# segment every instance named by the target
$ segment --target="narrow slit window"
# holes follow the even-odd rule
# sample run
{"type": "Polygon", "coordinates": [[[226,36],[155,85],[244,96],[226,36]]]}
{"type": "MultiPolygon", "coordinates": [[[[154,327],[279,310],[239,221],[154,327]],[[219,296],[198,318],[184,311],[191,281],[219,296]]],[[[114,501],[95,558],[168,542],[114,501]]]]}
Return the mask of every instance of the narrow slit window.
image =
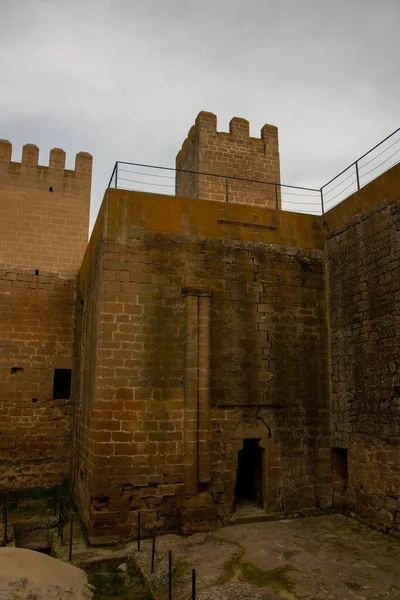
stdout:
{"type": "Polygon", "coordinates": [[[69,399],[71,394],[71,385],[72,369],[54,369],[53,395],[53,399],[69,399]]]}

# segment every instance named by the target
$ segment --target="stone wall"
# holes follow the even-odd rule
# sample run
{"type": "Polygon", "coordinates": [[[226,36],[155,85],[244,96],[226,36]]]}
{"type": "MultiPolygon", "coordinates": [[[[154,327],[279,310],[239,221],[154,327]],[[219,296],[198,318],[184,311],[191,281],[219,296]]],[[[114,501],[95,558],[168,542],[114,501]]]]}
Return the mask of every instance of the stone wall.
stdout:
{"type": "Polygon", "coordinates": [[[330,227],[327,239],[327,256],[329,272],[329,288],[332,388],[332,443],[336,467],[334,471],[335,504],[345,508],[355,508],[361,517],[373,524],[393,532],[400,532],[399,508],[400,468],[400,387],[399,375],[400,335],[399,307],[400,295],[400,204],[399,167],[395,167],[345,202],[350,207],[357,205],[365,210],[344,219],[345,205],[325,217],[330,227]],[[348,467],[344,464],[347,453],[348,467]]]}
{"type": "Polygon", "coordinates": [[[71,477],[76,501],[79,507],[80,513],[86,524],[90,522],[89,512],[92,504],[91,500],[94,484],[102,480],[103,463],[108,461],[107,457],[99,456],[98,444],[103,442],[104,432],[99,429],[94,422],[99,408],[96,404],[98,388],[98,370],[104,355],[104,350],[99,341],[99,335],[105,322],[101,316],[99,307],[104,298],[101,287],[104,249],[103,237],[104,219],[104,204],[100,210],[81,267],[78,278],[77,317],[75,335],[75,359],[74,366],[76,375],[73,389],[74,405],[73,450],[71,477]]]}
{"type": "Polygon", "coordinates": [[[281,213],[276,229],[267,228],[276,211],[231,205],[226,216],[234,222],[232,227],[217,222],[218,203],[156,196],[109,190],[105,200],[107,219],[101,244],[101,262],[93,250],[92,272],[80,293],[85,307],[97,285],[99,290],[97,343],[96,394],[86,401],[81,394],[79,402],[88,406],[91,434],[80,436],[86,446],[80,454],[82,477],[90,470],[89,482],[81,494],[81,501],[90,504],[86,522],[92,542],[113,541],[134,536],[139,508],[144,528],[155,525],[192,531],[213,527],[227,521],[233,510],[238,454],[244,439],[258,439],[263,452],[263,506],[268,510],[289,510],[330,505],[330,424],[327,370],[327,339],[322,234],[314,217],[281,213]],[[235,222],[245,219],[257,226],[240,228],[235,222]],[[273,236],[289,245],[279,247],[267,241],[273,236]],[[296,247],[296,229],[305,247],[296,247]],[[204,225],[203,235],[189,232],[204,225]]]}
{"type": "Polygon", "coordinates": [[[72,406],[70,398],[54,399],[53,389],[54,369],[72,369],[74,311],[76,279],[66,279],[44,272],[36,276],[30,271],[14,269],[6,270],[0,269],[0,464],[1,488],[7,489],[56,484],[63,480],[69,473],[70,435],[72,406]]]}
{"type": "Polygon", "coordinates": [[[230,122],[229,133],[217,132],[217,117],[212,113],[200,112],[196,121],[176,158],[176,169],[217,175],[213,176],[192,173],[176,172],[176,195],[185,197],[262,206],[280,209],[281,203],[280,187],[258,182],[280,183],[280,168],[277,127],[265,124],[261,131],[261,138],[252,138],[249,134],[249,123],[244,119],[235,117],[230,122]]]}

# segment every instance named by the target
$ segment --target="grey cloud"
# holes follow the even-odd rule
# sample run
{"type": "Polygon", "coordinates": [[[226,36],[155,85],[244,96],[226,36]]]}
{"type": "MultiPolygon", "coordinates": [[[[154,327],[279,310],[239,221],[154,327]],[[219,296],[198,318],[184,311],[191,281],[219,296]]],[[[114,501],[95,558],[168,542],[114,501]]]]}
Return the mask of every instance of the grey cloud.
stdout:
{"type": "Polygon", "coordinates": [[[0,68],[0,137],[8,137],[17,147],[26,142],[34,142],[42,148],[41,161],[46,162],[48,149],[53,146],[64,147],[71,161],[78,150],[87,150],[94,155],[93,215],[97,210],[115,159],[170,165],[199,110],[210,110],[218,115],[220,129],[226,129],[231,116],[242,116],[250,121],[252,134],[257,135],[265,122],[279,126],[283,182],[303,185],[319,185],[398,126],[399,68],[399,29],[400,5],[399,1],[352,0],[329,2],[325,0],[224,0],[68,1],[23,0],[3,6],[0,27],[0,51],[3,58],[0,68]]]}

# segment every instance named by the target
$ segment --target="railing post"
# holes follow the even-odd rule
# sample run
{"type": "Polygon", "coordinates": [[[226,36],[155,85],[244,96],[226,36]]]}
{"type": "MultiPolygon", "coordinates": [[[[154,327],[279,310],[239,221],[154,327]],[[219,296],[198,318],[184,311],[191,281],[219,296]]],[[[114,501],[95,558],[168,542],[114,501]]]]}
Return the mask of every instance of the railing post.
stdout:
{"type": "Polygon", "coordinates": [[[60,538],[62,536],[62,532],[63,514],[63,497],[61,497],[60,502],[59,514],[58,529],[58,534],[60,538]]]}
{"type": "Polygon", "coordinates": [[[57,493],[58,489],[56,484],[54,487],[54,503],[53,512],[53,516],[56,516],[57,506],[57,493]]]}
{"type": "Polygon", "coordinates": [[[8,523],[9,503],[9,496],[7,492],[5,495],[3,509],[3,515],[4,533],[3,546],[5,547],[7,544],[7,533],[8,523]]]}
{"type": "Polygon", "coordinates": [[[276,206],[276,210],[280,209],[279,208],[278,193],[278,186],[275,182],[274,187],[275,185],[275,196],[276,206]]]}
{"type": "Polygon", "coordinates": [[[140,551],[141,539],[141,513],[139,509],[138,513],[137,528],[137,551],[140,551]]]}
{"type": "Polygon", "coordinates": [[[156,538],[156,533],[154,529],[153,533],[152,544],[152,548],[151,567],[151,573],[154,573],[155,560],[155,556],[156,538]]]}
{"type": "Polygon", "coordinates": [[[321,204],[322,211],[322,215],[324,215],[324,209],[323,192],[323,188],[320,188],[321,204]]]}
{"type": "Polygon", "coordinates": [[[71,562],[72,558],[72,554],[73,536],[73,514],[71,514],[70,517],[70,530],[69,549],[69,562],[71,562]]]}
{"type": "Polygon", "coordinates": [[[357,189],[360,190],[360,183],[359,174],[358,163],[357,161],[353,164],[355,164],[356,175],[357,183],[357,189]]]}
{"type": "Polygon", "coordinates": [[[172,552],[173,551],[169,550],[168,557],[168,600],[172,600],[172,552]]]}
{"type": "Polygon", "coordinates": [[[194,569],[192,569],[192,594],[191,598],[192,600],[196,600],[196,570],[194,569]]]}
{"type": "Polygon", "coordinates": [[[115,164],[115,189],[117,189],[118,183],[118,160],[115,164]]]}

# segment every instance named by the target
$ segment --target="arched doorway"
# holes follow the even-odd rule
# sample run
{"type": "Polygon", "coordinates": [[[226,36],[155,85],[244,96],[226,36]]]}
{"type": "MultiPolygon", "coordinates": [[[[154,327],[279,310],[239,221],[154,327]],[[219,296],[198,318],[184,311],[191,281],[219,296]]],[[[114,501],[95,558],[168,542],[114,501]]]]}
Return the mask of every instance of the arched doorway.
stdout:
{"type": "Polygon", "coordinates": [[[240,507],[255,506],[265,509],[267,488],[267,474],[268,468],[265,449],[271,447],[271,433],[269,428],[261,418],[247,417],[240,420],[233,430],[234,447],[236,451],[236,480],[233,511],[240,507]]]}

